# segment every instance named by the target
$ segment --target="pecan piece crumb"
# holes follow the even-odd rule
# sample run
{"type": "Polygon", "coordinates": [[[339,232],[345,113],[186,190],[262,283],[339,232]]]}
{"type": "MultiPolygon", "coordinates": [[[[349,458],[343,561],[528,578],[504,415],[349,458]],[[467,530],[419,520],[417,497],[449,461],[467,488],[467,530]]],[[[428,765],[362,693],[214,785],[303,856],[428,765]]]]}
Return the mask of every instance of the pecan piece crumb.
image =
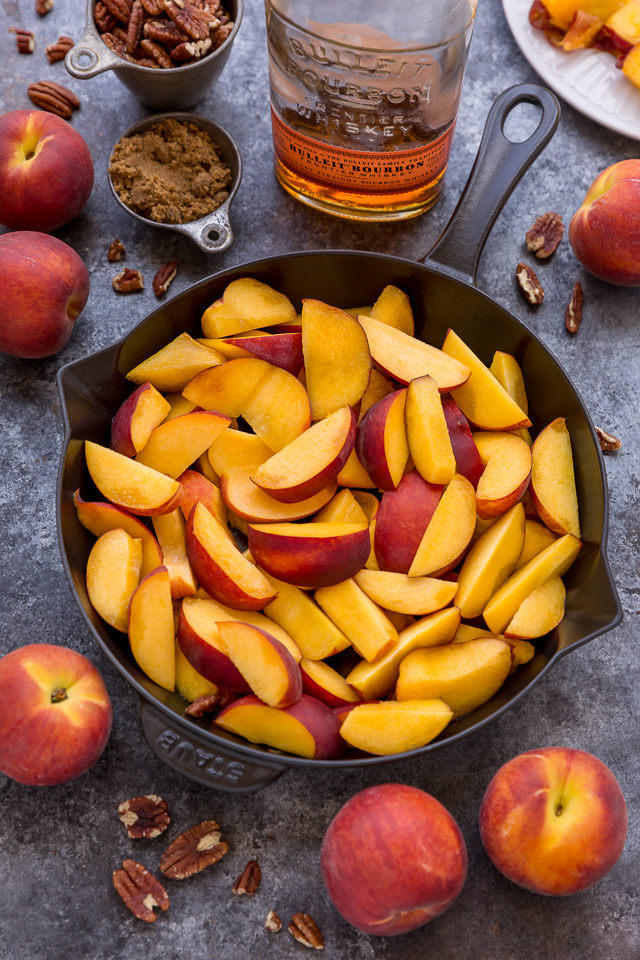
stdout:
{"type": "Polygon", "coordinates": [[[269,932],[279,932],[282,927],[282,921],[275,911],[270,910],[267,915],[264,926],[269,932]]]}
{"type": "Polygon", "coordinates": [[[525,237],[528,250],[534,252],[537,258],[545,259],[552,255],[561,241],[564,234],[565,227],[561,215],[554,212],[547,212],[536,219],[535,223],[527,232],[525,237]]]}
{"type": "Polygon", "coordinates": [[[128,858],[122,864],[122,868],[113,871],[113,885],[125,904],[134,914],[137,918],[146,922],[154,922],[156,918],[153,908],[158,907],[162,912],[169,909],[169,898],[161,883],[140,864],[128,858]]]}
{"type": "Polygon", "coordinates": [[[167,262],[158,270],[153,279],[152,285],[154,293],[158,298],[162,297],[177,274],[177,260],[173,260],[167,262]]]}
{"type": "Polygon", "coordinates": [[[16,34],[16,43],[19,54],[29,54],[33,53],[35,46],[35,38],[33,32],[20,28],[10,27],[8,31],[16,34]]]}
{"type": "Polygon", "coordinates": [[[229,846],[225,841],[220,842],[219,826],[214,820],[202,822],[181,834],[169,845],[162,858],[159,866],[164,875],[170,878],[179,880],[188,878],[220,860],[228,852],[229,846]]]}
{"type": "Polygon", "coordinates": [[[247,864],[242,874],[238,876],[232,887],[232,892],[237,895],[254,895],[258,888],[261,880],[261,871],[257,860],[250,860],[247,864]]]}
{"type": "Polygon", "coordinates": [[[584,295],[581,283],[578,281],[574,283],[572,296],[565,313],[565,326],[568,332],[572,333],[576,333],[580,326],[582,319],[582,312],[584,295]]]}
{"type": "Polygon", "coordinates": [[[128,836],[133,839],[152,839],[163,833],[169,825],[171,820],[167,804],[162,798],[156,795],[151,794],[139,796],[121,803],[118,807],[119,818],[126,828],[128,836]]]}
{"type": "Polygon", "coordinates": [[[235,699],[235,695],[220,689],[217,693],[204,696],[196,699],[185,708],[184,714],[196,718],[201,718],[205,713],[221,710],[235,699]]]}
{"type": "Polygon", "coordinates": [[[49,63],[54,63],[63,60],[70,49],[74,46],[74,42],[71,37],[64,35],[60,35],[55,43],[48,45],[45,49],[45,53],[49,63]]]}
{"type": "Polygon", "coordinates": [[[517,264],[516,273],[516,277],[520,290],[527,301],[532,305],[536,306],[540,304],[544,297],[544,291],[534,270],[526,264],[521,262],[517,264]]]}
{"type": "Polygon", "coordinates": [[[112,279],[112,285],[115,290],[120,293],[129,293],[141,291],[144,287],[143,277],[137,269],[125,268],[112,279]]]}
{"type": "Polygon", "coordinates": [[[321,932],[314,920],[309,914],[299,913],[295,913],[287,927],[292,936],[299,942],[310,948],[320,949],[324,949],[324,940],[321,932]]]}
{"type": "Polygon", "coordinates": [[[35,10],[38,15],[42,17],[46,15],[49,11],[50,12],[54,5],[54,0],[35,0],[35,10]]]}
{"type": "Polygon", "coordinates": [[[77,96],[68,88],[52,81],[39,81],[28,86],[27,91],[29,97],[36,106],[45,111],[50,112],[64,119],[70,119],[74,110],[79,108],[80,102],[77,96]]]}
{"type": "Polygon", "coordinates": [[[598,427],[595,427],[595,431],[599,441],[601,448],[604,452],[610,452],[619,450],[622,446],[620,439],[598,427]]]}
{"type": "Polygon", "coordinates": [[[119,238],[115,238],[110,244],[108,252],[108,260],[111,262],[116,262],[122,259],[125,255],[125,247],[119,238]]]}

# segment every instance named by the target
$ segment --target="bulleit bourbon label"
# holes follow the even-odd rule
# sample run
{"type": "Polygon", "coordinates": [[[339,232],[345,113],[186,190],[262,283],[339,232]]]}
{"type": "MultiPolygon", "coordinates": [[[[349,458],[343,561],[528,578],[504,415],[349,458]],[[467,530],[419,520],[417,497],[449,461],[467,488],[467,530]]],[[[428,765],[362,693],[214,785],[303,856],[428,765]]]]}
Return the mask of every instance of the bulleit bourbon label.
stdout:
{"type": "Polygon", "coordinates": [[[295,174],[328,188],[374,194],[400,193],[426,186],[442,173],[447,164],[454,132],[454,123],[436,139],[417,147],[386,152],[371,152],[347,149],[310,138],[293,129],[282,121],[272,108],[273,137],[275,154],[282,164],[295,174]]]}

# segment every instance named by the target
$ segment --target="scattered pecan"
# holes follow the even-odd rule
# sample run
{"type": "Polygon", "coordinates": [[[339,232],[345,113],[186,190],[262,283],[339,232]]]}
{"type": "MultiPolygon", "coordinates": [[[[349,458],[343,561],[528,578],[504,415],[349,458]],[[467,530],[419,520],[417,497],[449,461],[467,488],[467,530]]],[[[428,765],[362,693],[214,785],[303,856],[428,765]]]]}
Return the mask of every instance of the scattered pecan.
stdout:
{"type": "Polygon", "coordinates": [[[173,67],[173,63],[164,48],[155,42],[148,39],[142,39],[140,43],[140,47],[145,54],[156,62],[160,67],[167,68],[173,67]]]}
{"type": "Polygon", "coordinates": [[[136,797],[121,803],[118,807],[119,818],[126,828],[129,837],[133,839],[152,839],[163,833],[169,825],[171,820],[167,804],[162,798],[156,795],[151,794],[136,797]]]}
{"type": "Polygon", "coordinates": [[[218,692],[198,698],[186,707],[184,711],[185,715],[197,718],[202,717],[205,713],[221,710],[235,699],[236,695],[224,690],[219,690],[218,692]]]}
{"type": "Polygon", "coordinates": [[[282,921],[275,911],[270,910],[267,915],[264,926],[269,932],[279,932],[282,927],[282,921]]]}
{"type": "Polygon", "coordinates": [[[209,23],[201,18],[204,11],[194,7],[186,0],[164,0],[164,11],[179,28],[193,40],[204,40],[209,34],[209,23]]]}
{"type": "Polygon", "coordinates": [[[103,33],[110,32],[118,21],[108,9],[103,1],[104,0],[98,0],[94,9],[94,19],[99,30],[103,33]]]}
{"type": "Polygon", "coordinates": [[[620,439],[596,426],[595,431],[600,443],[601,449],[605,452],[610,452],[619,450],[622,446],[620,439]]]}
{"type": "Polygon", "coordinates": [[[30,85],[27,89],[28,96],[37,107],[66,119],[70,119],[73,111],[80,107],[80,102],[76,95],[69,89],[52,81],[40,81],[30,85]]]}
{"type": "Polygon", "coordinates": [[[68,52],[74,45],[74,39],[65,35],[60,35],[55,43],[48,45],[45,49],[45,53],[49,63],[54,63],[63,60],[68,52]]]}
{"type": "Polygon", "coordinates": [[[164,294],[175,277],[177,273],[177,260],[167,261],[158,271],[153,278],[152,285],[155,294],[159,299],[164,294]]]}
{"type": "Polygon", "coordinates": [[[574,283],[572,296],[565,313],[565,326],[568,332],[573,333],[577,332],[581,324],[582,318],[583,301],[584,297],[581,283],[578,281],[574,283]]]}
{"type": "Polygon", "coordinates": [[[184,43],[188,39],[172,21],[164,20],[156,20],[155,19],[145,21],[143,29],[144,37],[163,45],[169,49],[184,43]]]}
{"type": "Polygon", "coordinates": [[[532,305],[538,306],[544,298],[544,291],[533,269],[520,261],[517,266],[516,271],[516,277],[520,290],[527,301],[532,305]]]}
{"type": "Polygon", "coordinates": [[[117,262],[125,256],[125,247],[118,237],[110,243],[108,254],[108,260],[111,262],[117,262]]]}
{"type": "Polygon", "coordinates": [[[238,876],[232,887],[232,892],[237,895],[254,895],[260,885],[261,877],[261,871],[257,860],[250,860],[247,864],[242,874],[238,876]]]}
{"type": "Polygon", "coordinates": [[[182,63],[194,59],[200,59],[208,52],[212,45],[212,39],[208,37],[205,40],[193,41],[182,43],[170,50],[170,57],[173,62],[178,63],[182,63]]]}
{"type": "Polygon", "coordinates": [[[35,43],[35,38],[32,32],[24,29],[11,27],[8,31],[16,33],[16,41],[18,52],[21,54],[30,54],[34,51],[35,43]]]}
{"type": "Polygon", "coordinates": [[[112,285],[115,291],[121,293],[129,293],[141,291],[144,287],[143,277],[137,269],[125,268],[112,279],[112,285]]]}
{"type": "Polygon", "coordinates": [[[128,858],[122,864],[122,868],[113,871],[113,883],[116,890],[126,905],[134,914],[137,918],[146,922],[154,922],[157,918],[152,908],[157,907],[163,912],[169,909],[169,898],[161,883],[140,864],[128,858]]]}
{"type": "Polygon", "coordinates": [[[229,851],[228,843],[219,840],[221,836],[218,824],[212,820],[203,822],[179,835],[169,846],[162,857],[159,867],[163,874],[171,879],[181,880],[192,876],[221,859],[229,851]]]}
{"type": "Polygon", "coordinates": [[[128,24],[131,14],[133,0],[103,0],[104,4],[112,15],[119,21],[126,25],[128,24]]]}
{"type": "Polygon", "coordinates": [[[292,936],[299,942],[310,948],[320,949],[324,949],[324,940],[321,932],[312,917],[309,914],[295,913],[287,927],[292,936]]]}
{"type": "Polygon", "coordinates": [[[131,10],[131,14],[127,29],[126,49],[129,54],[133,54],[141,38],[144,18],[144,10],[141,4],[140,0],[134,0],[131,10]]]}
{"type": "Polygon", "coordinates": [[[564,234],[564,225],[561,214],[551,212],[547,212],[536,219],[535,224],[526,232],[526,244],[529,251],[535,252],[536,257],[540,259],[546,259],[556,250],[564,234]]]}
{"type": "Polygon", "coordinates": [[[54,0],[35,0],[35,10],[38,15],[42,17],[46,15],[49,11],[50,12],[54,5],[54,0]]]}

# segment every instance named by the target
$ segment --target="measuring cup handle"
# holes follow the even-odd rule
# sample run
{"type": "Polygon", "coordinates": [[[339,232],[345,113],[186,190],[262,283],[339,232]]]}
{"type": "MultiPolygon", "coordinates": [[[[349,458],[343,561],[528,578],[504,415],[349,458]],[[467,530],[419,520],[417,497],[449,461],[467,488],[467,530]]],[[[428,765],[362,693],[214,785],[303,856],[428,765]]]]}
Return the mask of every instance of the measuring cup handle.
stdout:
{"type": "Polygon", "coordinates": [[[433,248],[419,261],[440,266],[453,276],[475,284],[478,264],[487,238],[499,213],[524,173],[545,147],[555,132],[560,118],[560,105],[552,92],[537,84],[522,84],[507,89],[495,101],[488,115],[479,149],[471,172],[460,199],[444,232],[433,248]],[[526,141],[516,143],[508,140],[504,133],[504,124],[512,108],[523,102],[538,105],[541,109],[541,115],[537,128],[526,141]]]}

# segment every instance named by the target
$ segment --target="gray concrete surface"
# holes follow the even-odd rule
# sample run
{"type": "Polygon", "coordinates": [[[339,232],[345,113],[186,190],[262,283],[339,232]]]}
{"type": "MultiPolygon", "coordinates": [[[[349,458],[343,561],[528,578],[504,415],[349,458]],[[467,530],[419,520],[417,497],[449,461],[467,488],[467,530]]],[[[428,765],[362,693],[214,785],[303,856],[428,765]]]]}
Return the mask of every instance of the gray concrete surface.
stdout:
{"type": "Polygon", "coordinates": [[[638,616],[638,520],[640,339],[637,290],[611,287],[584,273],[565,240],[552,262],[541,268],[548,297],[534,313],[515,290],[514,267],[523,254],[523,234],[538,214],[551,208],[571,217],[593,177],[609,163],[638,155],[639,143],[607,131],[564,105],[561,125],[550,146],[515,191],[497,223],[481,261],[478,283],[530,325],[559,357],[586,400],[595,422],[623,439],[621,452],[606,457],[611,499],[609,556],[626,615],[622,626],[568,656],[518,706],[480,732],[425,759],[361,772],[291,772],[262,793],[247,798],[216,794],[182,779],[156,760],[140,736],[138,698],[91,640],[75,605],[60,563],[55,528],[55,485],[62,430],[55,375],[59,366],[113,342],[157,306],[149,282],[144,293],[121,298],[112,291],[106,250],[115,235],[126,244],[128,265],[139,267],[149,281],[160,264],[173,257],[180,261],[172,296],[220,267],[293,249],[344,248],[379,250],[416,258],[434,244],[455,205],[474,158],[486,113],[496,95],[512,84],[536,79],[509,34],[499,0],[481,2],[444,197],[429,215],[405,225],[373,226],[344,223],[302,208],[281,191],[273,178],[262,4],[248,0],[244,23],[223,76],[199,109],[234,134],[244,157],[245,176],[231,213],[237,239],[231,250],[211,260],[187,239],[146,228],[121,212],[106,188],[106,166],[111,145],[128,126],[148,113],[110,73],[84,83],[69,78],[62,64],[48,65],[43,47],[64,32],[78,38],[84,16],[82,0],[59,0],[48,17],[37,19],[31,1],[4,0],[0,7],[0,109],[28,108],[27,83],[52,78],[73,87],[83,103],[73,122],[90,146],[96,166],[96,187],[82,215],[56,234],[82,255],[91,273],[92,296],[68,346],[56,358],[31,362],[0,356],[2,478],[0,482],[1,565],[0,653],[37,640],[68,645],[88,655],[104,673],[116,714],[110,743],[97,765],[77,782],[51,789],[25,788],[0,775],[0,960],[196,960],[282,960],[305,952],[285,931],[273,936],[262,929],[269,908],[288,920],[293,911],[311,912],[325,934],[327,956],[339,960],[435,958],[452,960],[639,960],[640,948],[638,905],[638,616]],[[498,875],[483,852],[477,829],[477,810],[487,782],[500,765],[523,750],[558,743],[590,750],[612,767],[628,800],[631,829],[622,859],[605,879],[582,895],[554,900],[525,893],[498,875]],[[391,780],[414,784],[434,794],[458,820],[469,848],[469,878],[456,906],[432,924],[404,938],[378,939],[359,934],[338,917],[324,891],[317,866],[322,835],[339,806],[362,787],[391,780]],[[232,849],[219,865],[188,882],[171,884],[171,910],[150,927],[129,916],[111,887],[111,871],[125,856],[138,855],[153,871],[166,844],[162,838],[140,847],[127,840],[115,813],[119,801],[146,791],[164,795],[174,815],[173,833],[204,818],[217,818],[232,849]],[[564,333],[563,312],[576,278],[585,286],[585,319],[577,338],[564,333]],[[233,898],[230,884],[252,856],[262,864],[263,882],[255,898],[233,898]],[[19,57],[6,30],[14,24],[36,30],[36,54],[19,57]]]}

